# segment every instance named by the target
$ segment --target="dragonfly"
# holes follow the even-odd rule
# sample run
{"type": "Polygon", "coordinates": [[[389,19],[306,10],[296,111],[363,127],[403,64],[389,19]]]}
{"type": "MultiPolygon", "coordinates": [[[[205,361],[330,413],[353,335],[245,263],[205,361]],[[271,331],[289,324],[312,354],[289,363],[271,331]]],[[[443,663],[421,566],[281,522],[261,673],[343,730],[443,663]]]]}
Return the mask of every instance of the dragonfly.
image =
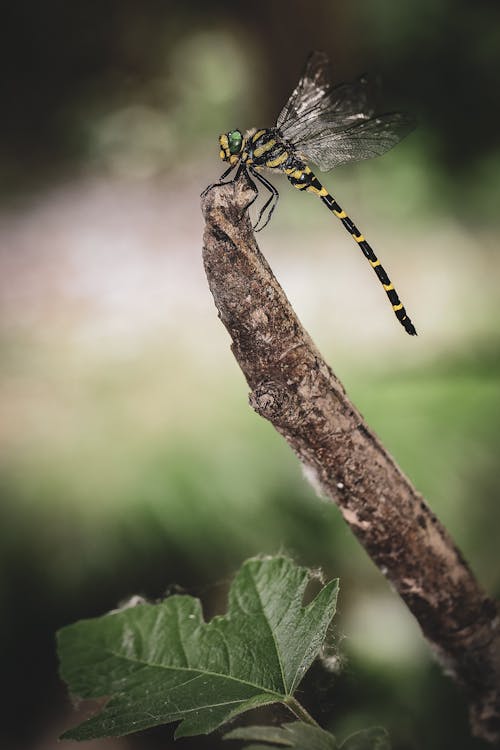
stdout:
{"type": "Polygon", "coordinates": [[[308,163],[316,164],[321,171],[328,171],[338,166],[384,154],[394,146],[414,128],[414,121],[403,113],[378,114],[369,80],[364,76],[351,83],[330,84],[330,63],[326,53],[316,51],[309,55],[302,76],[279,115],[274,128],[253,128],[245,132],[235,129],[219,136],[220,158],[229,165],[217,184],[221,184],[236,169],[235,181],[244,171],[257,192],[252,176],[271,194],[260,210],[254,229],[258,231],[267,225],[278,202],[279,192],[261,171],[284,173],[296,189],[316,195],[340,221],[352,237],[373,269],[387,296],[396,317],[408,334],[416,335],[416,330],[387,273],[371,246],[357,227],[313,172],[308,163]]]}

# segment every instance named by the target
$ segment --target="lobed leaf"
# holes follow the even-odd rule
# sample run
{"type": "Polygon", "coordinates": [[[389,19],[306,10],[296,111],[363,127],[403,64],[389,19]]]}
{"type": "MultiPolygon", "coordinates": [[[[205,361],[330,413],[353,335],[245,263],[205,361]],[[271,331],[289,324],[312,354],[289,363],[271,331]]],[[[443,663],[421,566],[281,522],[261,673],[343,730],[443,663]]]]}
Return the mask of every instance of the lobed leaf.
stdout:
{"type": "Polygon", "coordinates": [[[205,622],[199,600],[189,596],[173,596],[158,604],[145,604],[90,620],[81,621],[58,631],[58,648],[61,675],[72,694],[84,699],[109,698],[100,712],[64,734],[62,738],[83,740],[106,736],[118,736],[178,720],[177,737],[210,732],[237,715],[257,706],[286,700],[295,690],[321,648],[335,611],[338,581],[329,582],[306,607],[302,603],[305,589],[311,577],[308,570],[297,566],[285,556],[265,559],[251,559],[243,564],[230,589],[227,614],[205,622]]]}

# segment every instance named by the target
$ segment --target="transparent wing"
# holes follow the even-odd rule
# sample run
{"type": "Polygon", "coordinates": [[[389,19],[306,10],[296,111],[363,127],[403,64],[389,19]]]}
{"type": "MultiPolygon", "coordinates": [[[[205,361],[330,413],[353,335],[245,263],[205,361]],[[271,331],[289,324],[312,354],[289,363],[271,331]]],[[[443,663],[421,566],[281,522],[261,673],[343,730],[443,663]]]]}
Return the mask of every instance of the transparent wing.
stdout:
{"type": "Polygon", "coordinates": [[[383,154],[403,138],[413,127],[412,119],[400,114],[387,114],[376,116],[375,97],[376,89],[365,76],[354,82],[331,86],[329,75],[329,60],[325,53],[313,52],[308,58],[304,72],[298,84],[278,117],[277,126],[285,139],[291,142],[304,157],[312,161],[325,171],[347,162],[369,158],[383,154]]]}
{"type": "Polygon", "coordinates": [[[312,134],[323,127],[327,121],[331,126],[341,129],[357,121],[367,119],[372,116],[375,110],[373,99],[373,88],[365,76],[352,83],[343,83],[336,86],[331,86],[329,60],[326,54],[321,52],[314,52],[309,55],[303,74],[277,120],[277,126],[286,138],[293,142],[308,134],[312,134]]]}
{"type": "Polygon", "coordinates": [[[295,144],[301,155],[315,164],[324,172],[336,167],[354,161],[372,158],[384,154],[392,148],[414,128],[414,120],[400,113],[382,115],[356,123],[342,130],[334,131],[328,127],[311,135],[300,142],[295,144]]]}
{"type": "Polygon", "coordinates": [[[329,63],[327,55],[321,52],[312,52],[308,58],[302,75],[298,83],[281,112],[277,120],[277,127],[281,130],[285,129],[290,130],[296,123],[300,122],[307,110],[315,108],[324,99],[326,91],[330,88],[329,73],[328,75],[329,63]]]}

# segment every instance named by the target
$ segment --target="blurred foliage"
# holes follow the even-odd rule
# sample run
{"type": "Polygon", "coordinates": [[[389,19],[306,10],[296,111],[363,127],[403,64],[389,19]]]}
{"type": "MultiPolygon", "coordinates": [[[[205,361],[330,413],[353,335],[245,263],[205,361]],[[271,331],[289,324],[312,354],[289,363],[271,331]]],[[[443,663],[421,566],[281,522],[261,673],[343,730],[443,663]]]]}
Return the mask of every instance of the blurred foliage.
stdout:
{"type": "MultiPolygon", "coordinates": [[[[204,374],[202,389],[185,368],[182,381],[144,356],[134,368],[88,372],[76,387],[61,373],[48,390],[53,393],[35,419],[44,432],[20,443],[3,470],[0,583],[10,618],[2,622],[3,643],[23,640],[23,656],[14,650],[5,654],[3,664],[12,675],[12,701],[35,715],[47,708],[39,695],[56,683],[52,639],[57,625],[104,612],[132,593],[160,597],[170,582],[204,598],[208,614],[221,610],[226,578],[247,555],[285,550],[307,564],[320,565],[331,575],[341,575],[341,592],[338,633],[341,659],[350,658],[340,674],[324,676],[322,689],[335,691],[333,730],[341,735],[372,723],[382,723],[402,738],[394,747],[441,747],[440,722],[450,720],[460,699],[453,687],[428,664],[429,657],[403,604],[395,604],[387,587],[343,523],[335,507],[318,502],[300,476],[296,460],[270,427],[249,411],[242,398],[241,383],[204,374]],[[438,723],[432,701],[422,698],[437,680],[443,707],[438,723]],[[344,694],[339,706],[338,691],[355,681],[351,704],[344,694]],[[58,401],[75,411],[69,419],[53,410],[58,401]],[[396,716],[404,712],[406,727],[398,727],[396,716]],[[382,679],[381,693],[371,685],[382,679]],[[30,690],[26,688],[26,669],[30,675],[30,690]],[[432,731],[424,729],[432,715],[432,731]],[[39,651],[49,663],[40,664],[39,651]],[[152,385],[159,375],[162,387],[152,385]],[[152,416],[148,403],[159,413],[152,416]]],[[[500,592],[497,543],[498,516],[497,431],[500,406],[499,363],[478,352],[454,363],[449,360],[416,370],[381,370],[378,375],[344,374],[352,398],[451,531],[489,591],[500,592]]],[[[306,686],[311,709],[322,699],[314,688],[306,686]]],[[[466,734],[458,733],[456,747],[472,748],[466,734]]]]}
{"type": "MultiPolygon", "coordinates": [[[[323,47],[333,56],[336,81],[364,72],[381,74],[392,99],[416,115],[427,138],[424,150],[435,172],[444,176],[449,190],[459,182],[471,196],[483,182],[472,177],[487,170],[491,159],[500,159],[500,147],[495,117],[500,49],[500,9],[494,0],[480,0],[472,5],[464,0],[413,0],[403,4],[390,0],[358,0],[352,3],[316,3],[312,13],[307,0],[271,3],[254,0],[250,8],[223,0],[184,4],[147,0],[139,5],[129,0],[70,4],[57,0],[42,4],[22,0],[5,8],[0,41],[0,85],[4,94],[0,133],[0,156],[3,194],[44,181],[95,158],[101,169],[126,157],[139,175],[161,168],[169,169],[203,153],[207,142],[220,130],[235,126],[231,116],[239,113],[244,124],[272,123],[295,82],[308,50],[323,47]]],[[[499,198],[498,169],[489,172],[499,198]]]]}
{"type": "MultiPolygon", "coordinates": [[[[0,39],[2,114],[0,121],[0,302],[2,317],[0,332],[0,573],[2,660],[9,686],[1,732],[9,750],[51,747],[64,722],[65,700],[56,672],[53,632],[70,621],[102,613],[133,592],[159,598],[171,583],[203,597],[207,615],[222,611],[226,579],[249,554],[284,551],[341,579],[338,637],[340,672],[333,675],[320,665],[303,690],[313,712],[323,697],[335,710],[327,719],[339,739],[368,724],[386,724],[397,750],[480,747],[467,735],[465,703],[431,661],[414,623],[347,530],[334,506],[318,502],[282,439],[248,409],[243,385],[210,301],[190,279],[200,278],[198,192],[221,173],[216,138],[223,129],[271,124],[290,92],[310,49],[325,49],[332,57],[335,81],[380,72],[388,102],[416,114],[419,130],[383,159],[339,170],[325,179],[367,233],[408,294],[423,333],[411,348],[396,338],[390,317],[369,316],[371,296],[381,306],[380,292],[349,244],[320,220],[322,209],[290,189],[261,242],[287,292],[358,406],[449,529],[491,595],[500,593],[498,557],[500,370],[498,330],[498,206],[500,198],[500,148],[496,118],[500,45],[499,3],[458,0],[362,0],[336,2],[297,0],[252,3],[107,0],[79,3],[18,1],[3,9],[0,39]],[[148,252],[167,260],[142,268],[148,252]],[[354,284],[361,304],[350,306],[354,284]],[[155,275],[168,279],[155,288],[155,275]]],[[[150,732],[134,747],[170,747],[170,734],[150,732]]],[[[212,747],[211,741],[197,740],[190,748],[212,747]]]]}

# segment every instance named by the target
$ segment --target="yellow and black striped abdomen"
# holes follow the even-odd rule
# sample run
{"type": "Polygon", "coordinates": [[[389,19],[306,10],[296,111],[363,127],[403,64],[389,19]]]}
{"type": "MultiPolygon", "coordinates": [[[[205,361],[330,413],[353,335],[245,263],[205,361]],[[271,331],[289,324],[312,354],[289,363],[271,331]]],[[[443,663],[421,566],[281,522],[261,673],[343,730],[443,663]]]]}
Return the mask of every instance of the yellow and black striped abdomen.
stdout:
{"type": "Polygon", "coordinates": [[[371,247],[359,230],[346,213],[329,193],[321,184],[309,167],[296,158],[289,158],[283,169],[289,180],[297,189],[312,193],[318,196],[334,215],[339,219],[358,245],[375,272],[388,297],[395,315],[409,335],[414,335],[418,334],[384,268],[371,247]]]}

